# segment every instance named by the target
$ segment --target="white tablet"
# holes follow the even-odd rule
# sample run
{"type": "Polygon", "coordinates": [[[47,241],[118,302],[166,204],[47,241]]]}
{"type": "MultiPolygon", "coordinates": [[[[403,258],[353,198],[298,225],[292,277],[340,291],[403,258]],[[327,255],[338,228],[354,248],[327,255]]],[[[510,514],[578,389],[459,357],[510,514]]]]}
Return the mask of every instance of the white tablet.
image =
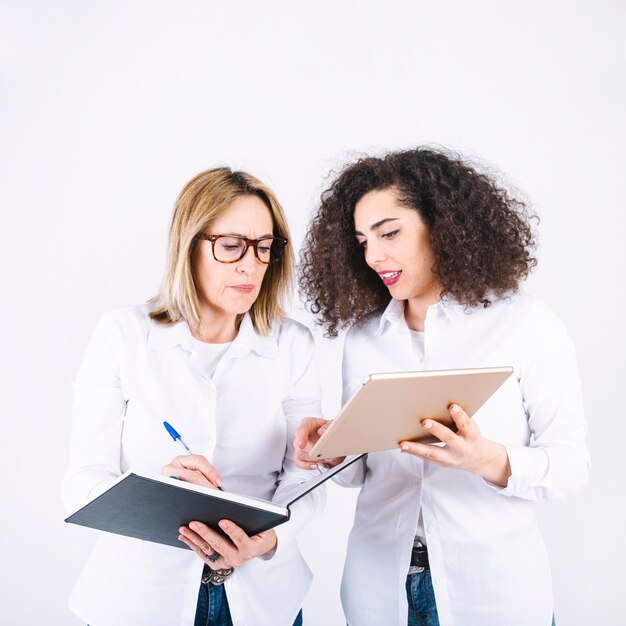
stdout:
{"type": "Polygon", "coordinates": [[[445,424],[454,430],[455,426],[447,407],[452,403],[459,404],[470,417],[479,409],[513,372],[513,367],[492,367],[486,368],[370,374],[347,402],[309,454],[314,459],[329,458],[398,448],[400,441],[421,441],[426,443],[440,441],[420,426],[424,418],[429,418],[445,424]]]}

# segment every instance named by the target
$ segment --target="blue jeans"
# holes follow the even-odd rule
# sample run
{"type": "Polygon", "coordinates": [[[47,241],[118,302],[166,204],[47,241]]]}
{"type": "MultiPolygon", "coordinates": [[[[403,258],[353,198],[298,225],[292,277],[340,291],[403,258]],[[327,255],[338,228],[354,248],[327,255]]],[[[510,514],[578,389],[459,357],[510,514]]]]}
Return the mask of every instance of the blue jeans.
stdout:
{"type": "Polygon", "coordinates": [[[408,626],[439,626],[439,622],[432,583],[430,571],[425,571],[407,576],[406,583],[406,587],[408,606],[408,626]]]}
{"type": "MultiPolygon", "coordinates": [[[[407,576],[406,587],[409,608],[407,626],[439,626],[439,623],[433,588],[431,580],[430,571],[423,572],[407,576]]],[[[552,622],[552,626],[555,626],[555,620],[553,615],[552,622]]]]}
{"type": "MultiPolygon", "coordinates": [[[[227,599],[224,588],[224,585],[216,586],[212,584],[201,584],[200,586],[194,626],[233,626],[227,599]]],[[[303,622],[301,610],[292,626],[302,626],[303,622]]]]}

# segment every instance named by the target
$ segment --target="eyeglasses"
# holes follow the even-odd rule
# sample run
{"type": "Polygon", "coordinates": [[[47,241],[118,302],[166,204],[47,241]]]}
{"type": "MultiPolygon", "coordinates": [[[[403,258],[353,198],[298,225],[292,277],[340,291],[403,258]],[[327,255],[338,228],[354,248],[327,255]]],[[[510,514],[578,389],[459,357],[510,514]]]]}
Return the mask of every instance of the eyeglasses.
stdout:
{"type": "Polygon", "coordinates": [[[233,263],[242,259],[251,245],[254,249],[255,258],[262,263],[267,264],[278,261],[281,257],[288,240],[281,237],[270,237],[253,240],[242,236],[234,235],[215,235],[199,234],[198,239],[207,240],[211,242],[213,255],[216,261],[224,263],[233,263]]]}

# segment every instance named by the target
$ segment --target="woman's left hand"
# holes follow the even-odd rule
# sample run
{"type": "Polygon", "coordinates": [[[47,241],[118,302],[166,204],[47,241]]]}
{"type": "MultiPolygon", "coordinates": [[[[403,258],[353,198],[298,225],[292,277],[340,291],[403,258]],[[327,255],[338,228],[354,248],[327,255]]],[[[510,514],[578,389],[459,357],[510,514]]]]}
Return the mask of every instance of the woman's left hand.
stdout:
{"type": "Polygon", "coordinates": [[[195,521],[179,529],[180,534],[179,539],[185,543],[212,569],[226,569],[240,566],[247,560],[260,556],[276,548],[277,544],[277,537],[275,531],[271,530],[249,537],[242,529],[232,522],[227,520],[221,520],[218,525],[226,533],[227,538],[202,523],[195,521]],[[208,559],[216,553],[219,554],[219,558],[208,559]]]}
{"type": "Polygon", "coordinates": [[[442,446],[430,445],[417,442],[404,441],[400,443],[400,448],[403,453],[412,454],[424,460],[446,467],[466,470],[500,486],[506,486],[511,473],[508,455],[504,446],[483,437],[476,423],[470,419],[463,409],[456,404],[452,404],[448,409],[457,427],[456,433],[446,426],[431,419],[422,420],[422,426],[438,439],[446,445],[442,446]]]}

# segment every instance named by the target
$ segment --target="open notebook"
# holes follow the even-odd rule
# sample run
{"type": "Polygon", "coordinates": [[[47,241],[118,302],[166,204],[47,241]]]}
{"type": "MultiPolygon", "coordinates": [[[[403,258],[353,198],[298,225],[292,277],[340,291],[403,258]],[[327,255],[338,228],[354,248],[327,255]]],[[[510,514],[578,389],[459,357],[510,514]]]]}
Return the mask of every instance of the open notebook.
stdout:
{"type": "Polygon", "coordinates": [[[65,519],[69,523],[176,547],[188,549],[184,543],[178,540],[180,525],[187,525],[192,521],[199,521],[222,533],[217,524],[222,519],[231,520],[251,536],[289,521],[291,505],[333,476],[358,460],[359,456],[353,456],[343,463],[293,487],[283,494],[280,502],[273,502],[229,492],[203,487],[158,474],[130,469],[106,490],[65,519]]]}

